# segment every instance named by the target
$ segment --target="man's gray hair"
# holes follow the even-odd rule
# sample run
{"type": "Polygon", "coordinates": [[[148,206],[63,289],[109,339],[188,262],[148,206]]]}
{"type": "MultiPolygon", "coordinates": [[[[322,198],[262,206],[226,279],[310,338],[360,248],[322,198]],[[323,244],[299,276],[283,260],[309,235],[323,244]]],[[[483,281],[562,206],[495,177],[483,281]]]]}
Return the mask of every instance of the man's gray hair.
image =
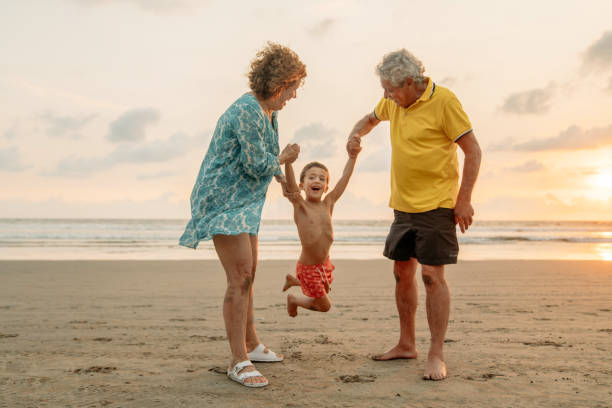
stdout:
{"type": "Polygon", "coordinates": [[[421,61],[411,53],[405,49],[401,49],[396,51],[386,54],[376,68],[376,72],[382,80],[388,81],[392,86],[397,87],[402,85],[407,78],[412,78],[417,83],[422,83],[426,80],[424,74],[425,69],[421,61]]]}

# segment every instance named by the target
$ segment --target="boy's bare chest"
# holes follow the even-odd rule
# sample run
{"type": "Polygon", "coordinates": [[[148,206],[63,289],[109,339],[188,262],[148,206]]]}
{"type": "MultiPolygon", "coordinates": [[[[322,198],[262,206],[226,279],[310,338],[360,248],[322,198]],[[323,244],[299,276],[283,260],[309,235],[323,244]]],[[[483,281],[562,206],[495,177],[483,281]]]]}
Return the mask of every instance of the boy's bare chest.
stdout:
{"type": "Polygon", "coordinates": [[[323,234],[332,234],[332,226],[330,210],[329,206],[325,202],[314,204],[307,203],[302,207],[295,210],[295,220],[298,227],[303,232],[307,232],[323,234]]]}

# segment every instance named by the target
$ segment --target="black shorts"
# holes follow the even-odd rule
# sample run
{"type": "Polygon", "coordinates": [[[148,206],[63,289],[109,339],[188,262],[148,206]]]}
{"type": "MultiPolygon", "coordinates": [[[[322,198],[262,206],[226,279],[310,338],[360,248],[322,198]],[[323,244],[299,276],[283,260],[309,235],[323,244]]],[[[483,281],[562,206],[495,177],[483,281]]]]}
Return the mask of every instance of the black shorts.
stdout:
{"type": "Polygon", "coordinates": [[[421,213],[410,213],[394,210],[395,218],[387,237],[383,254],[387,258],[399,261],[406,261],[415,257],[420,264],[431,265],[457,264],[458,246],[453,209],[438,208],[433,210],[421,213]]]}

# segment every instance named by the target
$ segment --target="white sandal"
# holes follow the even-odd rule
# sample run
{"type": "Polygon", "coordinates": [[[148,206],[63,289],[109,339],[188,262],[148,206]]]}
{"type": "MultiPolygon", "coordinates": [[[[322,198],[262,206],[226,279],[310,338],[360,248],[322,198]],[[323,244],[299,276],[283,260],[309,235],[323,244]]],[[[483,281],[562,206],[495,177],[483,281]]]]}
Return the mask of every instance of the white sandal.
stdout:
{"type": "Polygon", "coordinates": [[[254,362],[279,362],[283,361],[283,357],[278,355],[271,350],[265,351],[266,348],[261,342],[255,349],[248,353],[249,359],[254,362]]]}
{"type": "Polygon", "coordinates": [[[247,387],[257,388],[266,386],[270,383],[266,380],[265,382],[257,383],[245,382],[245,379],[252,377],[263,377],[263,375],[257,370],[245,372],[240,373],[243,369],[249,366],[253,366],[252,361],[247,360],[240,362],[236,363],[233,368],[227,370],[227,376],[234,381],[238,382],[238,383],[247,387]]]}

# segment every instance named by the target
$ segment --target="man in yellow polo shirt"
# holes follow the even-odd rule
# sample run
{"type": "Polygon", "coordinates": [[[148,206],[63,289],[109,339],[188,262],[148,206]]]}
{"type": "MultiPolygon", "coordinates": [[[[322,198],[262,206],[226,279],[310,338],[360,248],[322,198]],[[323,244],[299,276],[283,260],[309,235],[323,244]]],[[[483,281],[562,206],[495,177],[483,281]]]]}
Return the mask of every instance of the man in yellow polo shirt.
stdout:
{"type": "Polygon", "coordinates": [[[395,218],[385,244],[384,255],[394,261],[394,273],[396,281],[396,299],[400,320],[400,334],[398,344],[386,352],[372,357],[379,361],[403,358],[412,359],[417,357],[415,342],[415,320],[417,301],[416,269],[419,263],[426,291],[426,308],[431,337],[431,342],[423,378],[431,380],[443,380],[447,374],[443,351],[444,339],[449,320],[450,294],[444,276],[444,265],[456,263],[458,252],[456,223],[464,233],[472,223],[473,212],[471,197],[480,166],[481,152],[468,118],[456,96],[449,90],[437,85],[423,74],[425,70],[422,63],[404,48],[384,56],[377,69],[384,95],[374,110],[359,121],[352,130],[346,147],[349,153],[361,150],[361,138],[372,130],[381,121],[390,121],[392,155],[391,164],[391,188],[390,207],[394,209],[395,218]],[[457,144],[465,154],[464,166],[460,187],[457,154],[457,144]]]}

